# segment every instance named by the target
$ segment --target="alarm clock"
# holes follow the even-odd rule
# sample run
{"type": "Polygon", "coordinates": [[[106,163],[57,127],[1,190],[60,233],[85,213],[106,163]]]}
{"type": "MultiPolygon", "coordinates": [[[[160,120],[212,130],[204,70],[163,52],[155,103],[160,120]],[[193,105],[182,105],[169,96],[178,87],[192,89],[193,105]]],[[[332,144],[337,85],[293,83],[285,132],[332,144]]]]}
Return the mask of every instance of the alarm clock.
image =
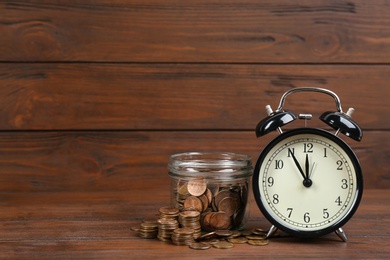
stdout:
{"type": "Polygon", "coordinates": [[[338,136],[341,133],[354,140],[361,141],[362,137],[362,130],[351,118],[353,107],[344,114],[339,97],[332,91],[321,88],[304,87],[292,89],[284,93],[277,108],[274,112],[268,104],[266,108],[268,116],[259,122],[256,128],[257,137],[263,136],[275,130],[279,133],[261,152],[255,165],[252,184],[255,199],[259,208],[267,220],[272,224],[266,236],[271,237],[279,229],[294,236],[310,238],[322,236],[334,232],[344,241],[347,241],[347,237],[341,227],[355,214],[361,200],[363,189],[363,178],[359,160],[349,145],[338,136]],[[337,111],[327,111],[320,116],[321,120],[331,127],[332,132],[317,128],[311,128],[306,126],[308,120],[312,118],[312,114],[301,114],[297,116],[290,111],[284,110],[283,107],[286,97],[297,92],[317,92],[331,96],[335,100],[337,111]],[[297,119],[305,119],[305,127],[293,129],[283,132],[281,127],[297,119]]]}

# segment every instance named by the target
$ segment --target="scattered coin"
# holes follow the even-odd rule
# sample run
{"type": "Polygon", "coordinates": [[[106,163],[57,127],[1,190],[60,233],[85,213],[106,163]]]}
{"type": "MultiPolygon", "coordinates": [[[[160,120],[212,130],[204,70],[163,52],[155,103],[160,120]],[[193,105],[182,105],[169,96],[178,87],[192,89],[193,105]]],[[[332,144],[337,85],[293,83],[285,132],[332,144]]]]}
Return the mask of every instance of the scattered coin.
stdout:
{"type": "Polygon", "coordinates": [[[228,238],[228,241],[234,244],[242,244],[247,243],[248,239],[245,237],[238,237],[234,238],[228,238]]]}
{"type": "Polygon", "coordinates": [[[212,245],[202,242],[196,242],[191,244],[188,246],[192,249],[201,250],[205,250],[210,248],[211,246],[212,245]]]}
{"type": "Polygon", "coordinates": [[[252,234],[259,235],[263,235],[263,236],[267,234],[267,231],[263,231],[265,230],[258,228],[256,228],[252,230],[252,234]]]}
{"type": "Polygon", "coordinates": [[[217,230],[213,232],[218,236],[223,237],[228,237],[232,235],[233,233],[233,231],[229,230],[217,230]]]}
{"type": "Polygon", "coordinates": [[[140,226],[138,225],[139,226],[134,226],[130,228],[133,232],[134,231],[138,232],[140,230],[140,226]]]}
{"type": "Polygon", "coordinates": [[[217,243],[213,244],[213,247],[220,249],[228,249],[233,247],[233,244],[229,242],[225,241],[220,241],[217,243]]]}
{"type": "Polygon", "coordinates": [[[232,234],[227,238],[234,238],[242,236],[242,233],[240,231],[236,230],[232,230],[232,234]]]}
{"type": "Polygon", "coordinates": [[[268,240],[267,239],[257,240],[258,239],[254,240],[249,239],[247,242],[248,244],[256,246],[264,246],[269,244],[268,240]]]}
{"type": "Polygon", "coordinates": [[[215,237],[216,236],[215,232],[211,232],[204,234],[197,238],[197,240],[207,240],[215,237]]]}
{"type": "Polygon", "coordinates": [[[265,238],[265,236],[251,235],[245,237],[248,239],[251,240],[264,240],[265,238]]]}

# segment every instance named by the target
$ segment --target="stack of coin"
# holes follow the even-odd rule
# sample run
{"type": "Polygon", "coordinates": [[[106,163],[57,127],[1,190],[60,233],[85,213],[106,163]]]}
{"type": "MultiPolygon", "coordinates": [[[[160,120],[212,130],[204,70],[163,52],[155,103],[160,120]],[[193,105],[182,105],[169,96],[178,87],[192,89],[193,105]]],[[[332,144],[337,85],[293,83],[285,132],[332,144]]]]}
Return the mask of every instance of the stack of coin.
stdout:
{"type": "Polygon", "coordinates": [[[171,237],[173,244],[178,245],[190,245],[195,242],[193,235],[194,235],[194,230],[190,228],[179,228],[174,230],[171,237]]]}
{"type": "Polygon", "coordinates": [[[158,233],[157,238],[162,241],[170,241],[171,239],[172,234],[175,229],[179,228],[179,224],[177,220],[169,219],[159,219],[157,220],[158,226],[158,233]]]}
{"type": "Polygon", "coordinates": [[[173,207],[169,207],[165,206],[166,207],[162,207],[159,209],[160,217],[158,218],[163,219],[173,219],[177,220],[177,218],[179,214],[179,210],[178,209],[173,207]]]}
{"type": "Polygon", "coordinates": [[[158,234],[158,224],[156,223],[152,223],[146,222],[148,223],[141,223],[140,228],[139,226],[138,234],[140,237],[149,239],[156,238],[158,234]]]}
{"type": "Polygon", "coordinates": [[[198,211],[184,211],[179,213],[179,222],[181,226],[182,227],[189,228],[194,230],[193,236],[195,239],[201,236],[200,214],[198,211]]]}

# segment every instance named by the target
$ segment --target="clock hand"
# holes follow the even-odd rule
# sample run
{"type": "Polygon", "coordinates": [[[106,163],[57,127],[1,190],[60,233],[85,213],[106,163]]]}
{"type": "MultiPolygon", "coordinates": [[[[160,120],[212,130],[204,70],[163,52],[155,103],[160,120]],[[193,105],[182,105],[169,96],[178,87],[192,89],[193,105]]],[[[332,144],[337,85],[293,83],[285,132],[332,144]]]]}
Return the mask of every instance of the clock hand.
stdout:
{"type": "Polygon", "coordinates": [[[309,170],[309,163],[308,154],[306,154],[305,166],[306,176],[304,179],[303,184],[304,186],[308,188],[311,187],[312,183],[312,180],[310,179],[309,170]]]}
{"type": "Polygon", "coordinates": [[[294,154],[292,152],[291,154],[293,159],[299,171],[304,179],[305,181],[306,179],[305,175],[301,167],[294,154]]]}
{"type": "Polygon", "coordinates": [[[309,176],[309,163],[308,154],[306,154],[305,167],[305,171],[306,175],[305,179],[310,179],[309,176]]]}
{"type": "Polygon", "coordinates": [[[313,162],[310,172],[310,175],[309,175],[311,179],[314,169],[314,168],[316,164],[317,163],[313,162]]]}

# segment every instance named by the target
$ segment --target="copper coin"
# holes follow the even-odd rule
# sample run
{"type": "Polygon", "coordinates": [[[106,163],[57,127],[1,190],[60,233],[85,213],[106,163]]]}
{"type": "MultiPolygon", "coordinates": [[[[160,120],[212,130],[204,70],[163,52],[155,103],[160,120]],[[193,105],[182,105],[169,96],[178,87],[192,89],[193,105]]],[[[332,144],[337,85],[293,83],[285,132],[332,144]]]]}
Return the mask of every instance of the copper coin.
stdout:
{"type": "Polygon", "coordinates": [[[214,232],[210,232],[202,235],[198,238],[197,239],[198,241],[202,240],[206,240],[209,239],[214,238],[216,234],[214,232]]]}
{"type": "Polygon", "coordinates": [[[183,196],[187,195],[189,194],[188,190],[187,183],[184,184],[179,188],[178,189],[177,193],[178,191],[178,195],[179,194],[183,196]]]}
{"type": "Polygon", "coordinates": [[[263,235],[267,234],[267,231],[264,230],[260,228],[256,228],[252,230],[252,233],[256,235],[260,235],[265,236],[263,235]]]}
{"type": "Polygon", "coordinates": [[[196,218],[200,216],[200,213],[197,211],[191,210],[193,211],[186,210],[188,211],[184,211],[179,214],[181,216],[179,217],[186,218],[196,218]]]}
{"type": "Polygon", "coordinates": [[[216,212],[210,219],[210,224],[213,229],[216,230],[228,229],[231,225],[230,217],[225,213],[223,212],[216,212]]]}
{"type": "Polygon", "coordinates": [[[159,210],[160,213],[167,215],[175,215],[179,213],[179,210],[177,208],[165,206],[166,207],[161,207],[159,210]]]}
{"type": "Polygon", "coordinates": [[[252,231],[250,230],[242,230],[241,232],[243,236],[248,236],[252,234],[252,231]]]}
{"type": "Polygon", "coordinates": [[[232,197],[232,195],[230,191],[228,190],[223,190],[219,191],[216,195],[215,193],[214,202],[215,206],[219,206],[218,205],[222,199],[226,198],[227,197],[232,197]]]}
{"type": "Polygon", "coordinates": [[[236,238],[241,236],[242,235],[240,231],[236,230],[232,230],[232,234],[227,238],[236,238]]]}
{"type": "Polygon", "coordinates": [[[207,210],[207,209],[209,205],[209,201],[206,195],[204,194],[202,194],[202,195],[198,197],[201,201],[203,206],[202,212],[207,210]]]}
{"type": "Polygon", "coordinates": [[[231,197],[226,197],[222,199],[217,206],[219,211],[222,211],[226,213],[227,215],[232,216],[236,211],[239,207],[239,202],[237,198],[231,197]]]}
{"type": "Polygon", "coordinates": [[[247,243],[248,239],[245,237],[238,237],[234,238],[229,238],[228,241],[234,244],[242,244],[247,243]]]}
{"type": "Polygon", "coordinates": [[[191,244],[188,246],[192,249],[201,250],[205,250],[210,248],[211,246],[211,245],[206,243],[200,242],[196,242],[191,244]]]}
{"type": "Polygon", "coordinates": [[[177,234],[184,235],[192,235],[194,233],[194,229],[190,228],[178,228],[173,231],[173,232],[177,234]]]}
{"type": "Polygon", "coordinates": [[[233,247],[233,244],[229,242],[225,241],[220,241],[217,243],[213,244],[213,247],[221,249],[228,249],[233,247]]]}
{"type": "Polygon", "coordinates": [[[141,223],[140,226],[141,229],[148,230],[153,229],[157,229],[158,227],[157,223],[141,223]]]}
{"type": "Polygon", "coordinates": [[[163,225],[173,226],[178,225],[178,221],[177,220],[169,219],[158,219],[157,222],[158,224],[163,225]]]}
{"type": "Polygon", "coordinates": [[[228,237],[232,235],[233,233],[232,231],[228,230],[217,230],[213,232],[218,236],[223,237],[228,237]]]}
{"type": "Polygon", "coordinates": [[[189,193],[194,196],[199,196],[203,194],[206,190],[207,186],[207,184],[204,179],[193,179],[188,182],[187,187],[189,193]]]}
{"type": "Polygon", "coordinates": [[[191,208],[199,212],[202,212],[203,210],[203,205],[200,199],[194,196],[190,196],[184,200],[184,207],[187,208],[191,208]]]}
{"type": "Polygon", "coordinates": [[[209,213],[207,213],[202,216],[201,225],[203,230],[210,231],[212,231],[211,220],[212,216],[216,213],[211,212],[209,213]]]}
{"type": "Polygon", "coordinates": [[[138,232],[140,230],[140,226],[134,226],[130,228],[133,232],[134,231],[138,232]]]}
{"type": "Polygon", "coordinates": [[[248,239],[251,240],[265,240],[265,236],[251,235],[245,237],[248,239]]]}
{"type": "Polygon", "coordinates": [[[265,239],[261,240],[253,240],[249,239],[247,242],[248,244],[256,246],[264,246],[269,244],[268,240],[265,239]]]}
{"type": "Polygon", "coordinates": [[[206,190],[204,194],[205,194],[208,200],[208,204],[210,205],[212,203],[213,195],[210,189],[208,188],[206,188],[206,190]]]}

